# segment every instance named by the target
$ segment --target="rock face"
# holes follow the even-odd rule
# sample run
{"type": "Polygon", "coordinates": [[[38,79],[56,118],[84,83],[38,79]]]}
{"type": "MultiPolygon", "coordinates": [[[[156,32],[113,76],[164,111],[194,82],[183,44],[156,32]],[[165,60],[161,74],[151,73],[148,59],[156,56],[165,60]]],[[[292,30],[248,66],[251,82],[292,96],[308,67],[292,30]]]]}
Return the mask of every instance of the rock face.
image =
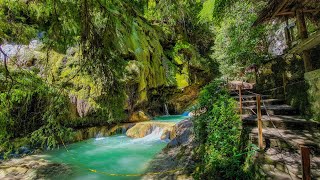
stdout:
{"type": "Polygon", "coordinates": [[[135,124],[133,127],[127,130],[126,134],[128,137],[137,138],[141,138],[146,136],[152,133],[153,130],[158,127],[159,128],[163,129],[161,137],[162,140],[167,139],[173,139],[175,136],[175,123],[163,122],[142,122],[135,124]]]}
{"type": "Polygon", "coordinates": [[[170,99],[169,104],[170,109],[172,109],[173,108],[175,113],[179,113],[180,114],[189,107],[195,104],[200,91],[200,86],[198,85],[192,85],[194,86],[185,87],[181,93],[177,93],[170,99]]]}
{"type": "Polygon", "coordinates": [[[76,96],[72,95],[70,97],[71,104],[72,102],[76,107],[77,112],[79,117],[83,117],[87,116],[87,115],[92,109],[92,108],[88,102],[84,100],[80,99],[79,100],[76,96]]]}
{"type": "Polygon", "coordinates": [[[148,121],[152,119],[148,116],[142,111],[137,111],[139,112],[134,112],[129,118],[129,122],[135,122],[148,121]]]}
{"type": "Polygon", "coordinates": [[[151,179],[156,180],[164,179],[169,180],[174,180],[178,179],[185,180],[192,180],[193,178],[191,175],[195,168],[195,164],[192,159],[193,155],[193,149],[198,145],[195,141],[193,130],[193,124],[191,119],[185,120],[179,123],[175,126],[176,137],[168,144],[166,148],[151,161],[148,168],[147,173],[142,179],[147,180],[151,179]],[[163,172],[159,174],[151,174],[154,172],[163,172]]]}
{"type": "Polygon", "coordinates": [[[70,173],[72,172],[70,168],[63,164],[51,163],[41,158],[41,156],[34,156],[36,155],[18,159],[12,159],[8,161],[4,162],[0,162],[0,179],[4,180],[23,179],[31,180],[36,179],[50,179],[50,178],[58,176],[60,174],[70,173]]]}
{"type": "Polygon", "coordinates": [[[185,120],[177,124],[176,131],[176,137],[166,146],[169,148],[173,148],[181,146],[186,146],[190,145],[194,142],[193,125],[192,120],[188,119],[190,120],[185,120]]]}

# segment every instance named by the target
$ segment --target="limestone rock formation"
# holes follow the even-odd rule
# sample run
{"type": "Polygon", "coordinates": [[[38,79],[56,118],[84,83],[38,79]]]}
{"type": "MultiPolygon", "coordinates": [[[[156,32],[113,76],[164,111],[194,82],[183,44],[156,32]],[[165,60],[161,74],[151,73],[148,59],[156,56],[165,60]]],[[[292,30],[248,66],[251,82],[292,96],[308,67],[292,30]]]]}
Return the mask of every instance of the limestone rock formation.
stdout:
{"type": "Polygon", "coordinates": [[[130,117],[129,118],[129,122],[135,122],[148,121],[152,119],[142,111],[139,111],[137,112],[132,113],[130,117]]]}

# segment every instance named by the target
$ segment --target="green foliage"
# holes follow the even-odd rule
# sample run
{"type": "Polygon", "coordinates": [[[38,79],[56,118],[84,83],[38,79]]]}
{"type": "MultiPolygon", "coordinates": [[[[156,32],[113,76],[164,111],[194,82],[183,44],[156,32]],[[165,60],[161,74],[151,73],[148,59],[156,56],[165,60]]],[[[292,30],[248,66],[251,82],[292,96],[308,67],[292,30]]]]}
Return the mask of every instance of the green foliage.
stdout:
{"type": "Polygon", "coordinates": [[[237,0],[205,0],[203,4],[203,8],[200,13],[199,16],[201,21],[209,21],[220,22],[225,14],[228,12],[228,7],[229,7],[237,0]]]}
{"type": "Polygon", "coordinates": [[[30,22],[28,18],[29,17],[33,17],[34,10],[30,9],[29,8],[27,4],[21,1],[15,0],[14,1],[8,0],[1,0],[0,3],[0,44],[4,43],[6,41],[13,42],[27,43],[31,40],[30,39],[36,36],[36,30],[35,25],[32,21],[30,22]],[[25,24],[29,24],[31,26],[26,26],[25,24]]]}
{"type": "MultiPolygon", "coordinates": [[[[209,30],[210,24],[199,24],[197,16],[202,8],[202,2],[198,0],[186,0],[170,1],[170,2],[163,0],[158,1],[150,0],[145,12],[145,17],[152,22],[157,27],[162,30],[162,37],[161,42],[165,53],[171,62],[175,64],[177,67],[172,69],[179,72],[182,70],[181,65],[187,66],[189,72],[191,68],[203,70],[213,78],[216,73],[216,65],[209,56],[210,48],[213,44],[213,33],[209,30]]],[[[175,77],[176,72],[173,73],[175,77]]],[[[167,71],[166,73],[172,73],[167,71]]]]}
{"type": "Polygon", "coordinates": [[[0,95],[0,125],[1,129],[0,134],[0,144],[4,151],[10,152],[14,148],[10,141],[15,138],[28,137],[32,137],[31,140],[32,144],[38,147],[49,148],[53,148],[61,141],[57,138],[65,139],[71,131],[66,128],[61,127],[62,122],[69,118],[70,113],[66,106],[69,106],[68,98],[64,96],[57,90],[45,84],[43,80],[32,72],[15,70],[17,71],[11,71],[11,75],[14,79],[13,84],[8,84],[4,76],[4,68],[1,66],[0,79],[1,84],[7,84],[7,88],[1,88],[0,95]]]}
{"type": "MultiPolygon", "coordinates": [[[[109,101],[113,101],[106,104],[120,104],[124,105],[124,82],[122,81],[124,74],[123,70],[126,64],[125,57],[134,54],[138,60],[144,61],[145,67],[145,79],[140,89],[144,91],[146,82],[152,86],[159,84],[164,84],[164,75],[161,77],[161,69],[151,69],[149,63],[156,67],[157,64],[161,64],[161,47],[157,41],[151,41],[151,37],[158,36],[149,24],[142,16],[140,2],[125,0],[108,1],[94,0],[57,0],[23,1],[13,1],[16,3],[9,3],[5,0],[0,2],[1,7],[5,9],[13,9],[18,12],[26,12],[13,14],[15,18],[10,18],[11,11],[2,11],[3,18],[0,24],[6,25],[12,23],[20,24],[26,28],[31,28],[36,32],[43,32],[44,37],[41,39],[49,50],[53,49],[58,52],[64,54],[69,47],[80,45],[80,52],[78,60],[81,65],[80,70],[84,71],[95,79],[99,78],[101,80],[102,90],[105,96],[110,97],[109,101]],[[29,19],[20,23],[20,19],[29,19]],[[155,82],[159,76],[161,82],[155,82]],[[151,51],[155,59],[151,58],[151,51]],[[145,34],[146,33],[150,34],[150,37],[145,34]]],[[[9,38],[13,33],[5,31],[2,38],[8,41],[21,42],[19,39],[9,38]]],[[[118,111],[112,111],[113,107],[109,107],[108,114],[114,120],[118,114],[118,111]]],[[[14,35],[20,36],[30,40],[32,35],[28,36],[22,33],[14,35]]]]}
{"type": "Polygon", "coordinates": [[[215,42],[213,48],[212,58],[218,62],[220,66],[220,71],[224,77],[231,79],[237,79],[243,70],[246,67],[254,63],[258,65],[266,59],[268,55],[268,45],[266,37],[267,28],[263,26],[261,26],[254,28],[252,26],[257,17],[257,13],[265,3],[260,2],[244,1],[235,1],[207,0],[203,6],[203,10],[200,14],[201,18],[210,17],[215,24],[213,31],[215,35],[215,42]]]}
{"type": "Polygon", "coordinates": [[[248,177],[242,155],[246,151],[242,150],[241,133],[241,120],[236,111],[236,102],[230,97],[225,89],[221,85],[222,81],[214,81],[203,89],[199,98],[199,108],[205,108],[207,112],[197,117],[194,120],[196,136],[201,145],[199,149],[198,157],[200,161],[199,167],[195,173],[195,177],[198,179],[248,179],[248,177]]]}

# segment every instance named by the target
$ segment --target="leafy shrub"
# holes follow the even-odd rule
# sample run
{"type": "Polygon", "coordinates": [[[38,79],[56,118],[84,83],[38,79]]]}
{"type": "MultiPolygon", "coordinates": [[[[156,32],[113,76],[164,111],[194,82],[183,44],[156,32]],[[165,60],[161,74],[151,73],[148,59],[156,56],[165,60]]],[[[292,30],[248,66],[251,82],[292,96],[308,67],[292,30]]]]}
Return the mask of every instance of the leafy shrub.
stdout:
{"type": "Polygon", "coordinates": [[[195,175],[196,179],[247,179],[249,178],[244,169],[245,165],[241,154],[247,154],[242,151],[241,132],[241,121],[236,111],[236,102],[230,97],[228,93],[223,87],[221,81],[214,81],[204,88],[200,94],[199,101],[199,108],[206,108],[206,113],[203,114],[195,118],[194,122],[196,135],[201,144],[197,154],[200,162],[195,175]]]}

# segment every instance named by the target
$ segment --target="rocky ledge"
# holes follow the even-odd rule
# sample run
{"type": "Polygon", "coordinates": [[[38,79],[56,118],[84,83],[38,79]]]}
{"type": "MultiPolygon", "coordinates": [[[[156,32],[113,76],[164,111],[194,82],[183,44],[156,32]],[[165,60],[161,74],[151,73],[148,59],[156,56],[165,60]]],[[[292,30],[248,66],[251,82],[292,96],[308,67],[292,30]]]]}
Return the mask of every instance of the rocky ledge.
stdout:
{"type": "Polygon", "coordinates": [[[150,121],[148,122],[141,122],[137,123],[126,131],[126,135],[129,137],[134,138],[141,138],[146,136],[150,134],[154,131],[154,129],[158,127],[159,128],[163,129],[161,137],[162,140],[167,139],[174,139],[176,136],[175,131],[176,125],[175,123],[167,122],[158,122],[150,121]]]}
{"type": "Polygon", "coordinates": [[[55,177],[60,176],[58,175],[62,173],[64,174],[69,172],[70,173],[72,172],[70,168],[65,165],[56,163],[51,163],[43,159],[41,156],[37,155],[31,155],[33,156],[29,156],[22,158],[16,159],[12,159],[8,161],[2,162],[0,162],[0,179],[4,180],[25,179],[31,180],[36,179],[47,179],[51,177],[55,177]]]}
{"type": "Polygon", "coordinates": [[[195,163],[192,159],[193,155],[193,150],[197,145],[194,137],[193,128],[193,124],[191,119],[187,119],[175,125],[175,129],[176,135],[162,152],[157,155],[149,164],[147,172],[153,172],[146,175],[141,179],[145,180],[152,179],[156,180],[160,179],[173,180],[179,179],[184,180],[189,180],[193,179],[191,175],[195,167],[195,163]]]}

